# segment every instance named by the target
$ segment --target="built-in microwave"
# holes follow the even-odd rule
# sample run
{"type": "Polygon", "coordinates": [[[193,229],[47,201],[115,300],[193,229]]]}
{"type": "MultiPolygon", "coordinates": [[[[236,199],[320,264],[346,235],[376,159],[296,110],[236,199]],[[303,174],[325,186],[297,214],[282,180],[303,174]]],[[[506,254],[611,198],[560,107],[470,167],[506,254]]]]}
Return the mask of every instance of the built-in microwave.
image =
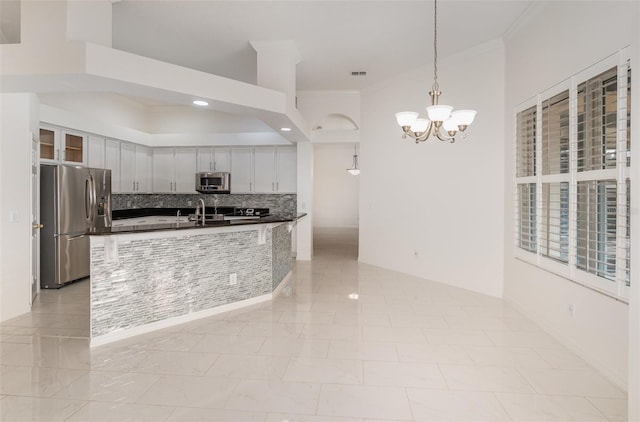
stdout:
{"type": "Polygon", "coordinates": [[[195,177],[195,191],[202,193],[219,193],[226,194],[230,193],[230,173],[226,172],[198,172],[195,177]]]}

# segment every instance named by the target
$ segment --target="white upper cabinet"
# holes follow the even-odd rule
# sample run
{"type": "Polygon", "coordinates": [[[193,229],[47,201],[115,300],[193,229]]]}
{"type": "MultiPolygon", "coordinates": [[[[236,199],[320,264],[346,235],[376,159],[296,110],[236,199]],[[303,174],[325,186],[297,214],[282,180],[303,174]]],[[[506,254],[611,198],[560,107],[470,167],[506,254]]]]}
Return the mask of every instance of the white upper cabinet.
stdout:
{"type": "Polygon", "coordinates": [[[231,183],[232,193],[297,193],[297,153],[296,146],[290,147],[266,147],[244,148],[232,148],[231,155],[232,159],[231,166],[232,170],[231,183]]]}
{"type": "Polygon", "coordinates": [[[197,161],[196,172],[231,172],[231,148],[227,147],[217,147],[215,148],[197,148],[197,161]]]}
{"type": "Polygon", "coordinates": [[[231,172],[231,148],[223,147],[215,147],[213,153],[213,170],[217,172],[231,172]]]}
{"type": "Polygon", "coordinates": [[[121,193],[120,182],[120,141],[115,140],[111,139],[106,139],[105,143],[104,168],[111,170],[112,188],[112,193],[121,193]]]}
{"type": "Polygon", "coordinates": [[[120,193],[145,193],[150,190],[149,181],[149,169],[150,153],[149,148],[125,142],[122,142],[120,146],[120,193]]]}
{"type": "Polygon", "coordinates": [[[196,172],[208,172],[213,171],[214,160],[212,159],[213,149],[211,148],[202,148],[198,147],[196,151],[196,161],[197,159],[196,168],[196,172]]]}
{"type": "Polygon", "coordinates": [[[130,143],[122,142],[120,146],[120,193],[132,193],[136,192],[135,177],[135,145],[130,143]]]}
{"type": "Polygon", "coordinates": [[[253,148],[231,148],[231,193],[253,193],[253,148]]]}
{"type": "Polygon", "coordinates": [[[176,148],[174,155],[174,163],[175,167],[174,176],[174,181],[173,185],[175,193],[195,193],[196,154],[196,148],[176,148]]]}
{"type": "Polygon", "coordinates": [[[153,173],[152,190],[155,193],[171,193],[175,190],[173,189],[174,177],[174,152],[173,148],[153,148],[153,166],[152,175],[153,173]]]}
{"type": "Polygon", "coordinates": [[[272,147],[261,147],[254,150],[254,188],[253,192],[258,193],[271,193],[275,192],[275,158],[276,150],[272,147]]]}
{"type": "Polygon", "coordinates": [[[195,193],[196,153],[196,148],[153,148],[153,193],[195,193]]]}
{"type": "Polygon", "coordinates": [[[276,164],[276,187],[275,191],[279,193],[297,193],[297,149],[294,145],[290,147],[277,147],[276,164]]]}
{"type": "Polygon", "coordinates": [[[141,193],[150,192],[151,188],[150,179],[150,170],[151,152],[150,148],[138,145],[135,145],[135,169],[136,191],[141,193]]]}
{"type": "Polygon", "coordinates": [[[295,193],[297,190],[297,180],[296,176],[297,172],[297,151],[295,147],[255,147],[255,154],[254,193],[295,193]]]}
{"type": "Polygon", "coordinates": [[[87,166],[93,168],[107,168],[105,165],[105,138],[90,135],[88,138],[87,149],[87,166]]]}

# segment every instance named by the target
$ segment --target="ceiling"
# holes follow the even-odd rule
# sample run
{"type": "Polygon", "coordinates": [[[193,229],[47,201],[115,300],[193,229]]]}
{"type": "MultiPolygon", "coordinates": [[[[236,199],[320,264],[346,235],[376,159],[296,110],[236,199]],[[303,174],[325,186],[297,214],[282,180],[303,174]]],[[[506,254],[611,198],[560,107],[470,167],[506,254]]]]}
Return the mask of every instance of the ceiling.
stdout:
{"type": "MultiPolygon", "coordinates": [[[[287,1],[149,0],[121,0],[113,3],[113,47],[122,50],[252,84],[256,84],[256,54],[248,42],[260,40],[294,40],[303,60],[297,65],[297,90],[357,90],[432,61],[433,53],[433,1],[363,1],[359,0],[335,1],[291,0],[287,1]],[[367,71],[367,76],[351,77],[351,71],[367,71]]],[[[439,57],[445,57],[499,37],[525,12],[533,1],[515,0],[491,1],[475,0],[471,1],[441,0],[438,4],[438,39],[439,57]]]]}

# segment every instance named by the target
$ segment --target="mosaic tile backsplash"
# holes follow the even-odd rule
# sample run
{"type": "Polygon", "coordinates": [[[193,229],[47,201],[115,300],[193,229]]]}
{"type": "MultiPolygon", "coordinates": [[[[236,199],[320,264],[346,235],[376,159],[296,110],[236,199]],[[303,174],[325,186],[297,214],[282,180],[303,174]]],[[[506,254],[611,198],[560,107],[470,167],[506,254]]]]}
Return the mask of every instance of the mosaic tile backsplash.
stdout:
{"type": "Polygon", "coordinates": [[[200,194],[112,194],[112,210],[119,210],[137,208],[185,208],[197,205],[197,201],[201,198],[204,200],[207,207],[216,205],[214,202],[217,198],[217,206],[230,206],[256,208],[269,208],[271,214],[294,217],[297,213],[297,194],[224,194],[216,195],[208,194],[204,195],[200,194]]]}
{"type": "Polygon", "coordinates": [[[205,234],[161,238],[127,237],[125,241],[119,236],[104,236],[104,242],[91,241],[91,336],[96,337],[172,318],[271,293],[291,270],[291,240],[286,223],[272,228],[266,228],[264,245],[258,243],[258,230],[231,232],[219,232],[212,230],[205,234]],[[109,249],[109,241],[117,238],[117,259],[105,260],[105,243],[109,249]],[[237,274],[237,283],[230,286],[230,276],[233,272],[237,274]]]}

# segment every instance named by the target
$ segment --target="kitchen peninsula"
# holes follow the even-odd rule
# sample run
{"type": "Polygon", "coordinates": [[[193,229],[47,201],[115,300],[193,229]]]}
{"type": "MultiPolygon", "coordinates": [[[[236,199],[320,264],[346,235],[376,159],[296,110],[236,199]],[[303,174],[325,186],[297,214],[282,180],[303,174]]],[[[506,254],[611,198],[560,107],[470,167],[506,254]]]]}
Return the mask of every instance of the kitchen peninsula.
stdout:
{"type": "Polygon", "coordinates": [[[277,294],[291,270],[291,231],[297,220],[306,214],[300,214],[293,217],[270,216],[247,220],[228,220],[208,223],[197,227],[194,222],[175,222],[157,225],[115,227],[90,233],[91,255],[91,294],[90,307],[91,329],[90,334],[92,347],[158,329],[269,300],[277,294]]]}

